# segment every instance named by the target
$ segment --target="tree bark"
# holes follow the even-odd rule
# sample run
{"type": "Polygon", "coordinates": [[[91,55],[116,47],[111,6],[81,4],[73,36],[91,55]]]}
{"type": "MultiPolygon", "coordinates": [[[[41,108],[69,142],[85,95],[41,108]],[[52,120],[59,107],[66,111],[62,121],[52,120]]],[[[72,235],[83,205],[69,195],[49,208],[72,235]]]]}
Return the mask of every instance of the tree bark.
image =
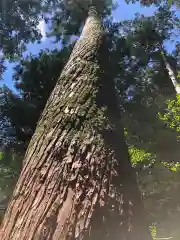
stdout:
{"type": "Polygon", "coordinates": [[[127,147],[124,141],[123,130],[119,124],[119,118],[116,95],[113,81],[105,76],[103,69],[104,63],[104,34],[101,22],[94,8],[90,8],[89,14],[80,38],[76,44],[68,62],[63,71],[58,82],[47,103],[25,156],[23,169],[7,211],[1,229],[1,240],[68,240],[95,239],[147,240],[151,239],[146,222],[144,211],[136,181],[136,177],[129,160],[127,147]]]}
{"type": "Polygon", "coordinates": [[[173,70],[167,59],[164,51],[162,45],[160,48],[163,61],[170,79],[173,85],[176,92],[176,94],[180,94],[180,84],[177,79],[176,75],[173,70]]]}

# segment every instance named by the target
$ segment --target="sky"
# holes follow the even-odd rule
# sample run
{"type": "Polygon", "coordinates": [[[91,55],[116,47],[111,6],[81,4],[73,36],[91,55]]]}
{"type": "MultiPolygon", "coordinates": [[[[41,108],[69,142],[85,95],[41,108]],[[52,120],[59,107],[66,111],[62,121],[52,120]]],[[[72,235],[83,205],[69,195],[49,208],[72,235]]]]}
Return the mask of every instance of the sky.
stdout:
{"type": "MultiPolygon", "coordinates": [[[[154,12],[156,10],[155,6],[147,7],[143,7],[139,4],[138,3],[134,4],[126,4],[124,0],[118,0],[118,7],[113,14],[114,20],[128,20],[134,18],[136,12],[141,13],[145,15],[146,16],[151,16],[154,12]]],[[[60,43],[56,43],[56,44],[51,40],[53,39],[46,38],[46,26],[44,22],[40,20],[38,27],[41,32],[42,36],[43,36],[41,44],[33,43],[29,43],[27,46],[27,51],[23,54],[26,55],[29,53],[36,55],[38,54],[41,49],[47,49],[45,48],[51,49],[58,48],[60,47],[60,43]]],[[[6,84],[7,86],[13,90],[16,90],[13,86],[12,76],[13,70],[13,64],[6,62],[7,70],[4,74],[4,79],[1,84],[6,84]]],[[[169,45],[168,48],[171,48],[171,45],[169,45]]]]}

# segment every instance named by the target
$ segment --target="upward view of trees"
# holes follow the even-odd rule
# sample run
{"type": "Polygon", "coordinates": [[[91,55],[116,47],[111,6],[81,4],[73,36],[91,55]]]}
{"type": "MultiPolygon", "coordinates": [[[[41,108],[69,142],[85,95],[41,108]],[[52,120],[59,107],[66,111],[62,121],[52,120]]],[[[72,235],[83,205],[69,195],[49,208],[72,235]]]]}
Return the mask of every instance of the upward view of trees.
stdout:
{"type": "Polygon", "coordinates": [[[132,20],[117,21],[113,19],[114,10],[117,6],[114,2],[107,0],[86,1],[78,0],[50,0],[44,1],[26,0],[9,1],[0,4],[1,32],[1,78],[8,69],[4,60],[14,61],[13,81],[16,92],[4,85],[0,87],[0,148],[0,214],[3,218],[0,229],[0,240],[39,240],[112,239],[139,240],[162,239],[179,239],[180,166],[179,157],[180,107],[180,57],[178,1],[125,1],[129,4],[139,3],[143,6],[155,6],[155,12],[149,17],[137,13],[132,20]],[[25,58],[23,54],[29,42],[40,42],[42,37],[37,24],[42,20],[46,22],[47,36],[60,43],[60,48],[53,50],[43,50],[35,56],[30,53],[25,58]],[[170,43],[174,45],[173,50],[169,50],[170,43]]]}

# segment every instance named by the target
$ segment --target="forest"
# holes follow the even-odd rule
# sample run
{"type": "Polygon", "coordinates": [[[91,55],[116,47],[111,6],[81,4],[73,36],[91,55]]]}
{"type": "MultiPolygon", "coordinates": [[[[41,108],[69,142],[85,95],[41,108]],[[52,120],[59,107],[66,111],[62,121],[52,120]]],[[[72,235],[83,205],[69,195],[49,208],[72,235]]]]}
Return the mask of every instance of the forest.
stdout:
{"type": "Polygon", "coordinates": [[[180,69],[180,0],[5,0],[1,0],[0,5],[0,240],[160,240],[180,240],[180,69]]]}

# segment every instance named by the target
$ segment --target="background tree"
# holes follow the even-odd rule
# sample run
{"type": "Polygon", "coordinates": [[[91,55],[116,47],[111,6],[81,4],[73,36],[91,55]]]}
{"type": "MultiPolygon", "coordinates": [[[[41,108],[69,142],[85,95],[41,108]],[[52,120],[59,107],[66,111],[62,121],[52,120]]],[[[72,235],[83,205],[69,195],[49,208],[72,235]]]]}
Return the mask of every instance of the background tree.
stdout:
{"type": "Polygon", "coordinates": [[[40,38],[40,34],[38,32],[37,27],[39,19],[38,16],[40,12],[41,1],[25,1],[21,0],[15,1],[10,0],[6,1],[2,0],[0,6],[0,17],[1,21],[0,28],[1,34],[0,45],[0,49],[5,55],[11,57],[15,54],[19,54],[18,55],[22,53],[21,49],[23,46],[22,44],[32,41],[32,42],[40,38]]]}
{"type": "Polygon", "coordinates": [[[15,70],[14,78],[15,86],[17,90],[18,94],[16,94],[6,88],[2,88],[4,102],[1,106],[1,112],[3,116],[9,119],[11,125],[14,130],[11,137],[15,136],[17,141],[25,146],[28,144],[35,130],[37,122],[51,92],[54,87],[56,82],[59,75],[59,71],[61,71],[65,64],[68,58],[70,53],[71,47],[65,48],[60,51],[56,50],[50,51],[41,51],[38,56],[29,56],[25,59],[22,59],[20,63],[16,65],[15,70]]]}

